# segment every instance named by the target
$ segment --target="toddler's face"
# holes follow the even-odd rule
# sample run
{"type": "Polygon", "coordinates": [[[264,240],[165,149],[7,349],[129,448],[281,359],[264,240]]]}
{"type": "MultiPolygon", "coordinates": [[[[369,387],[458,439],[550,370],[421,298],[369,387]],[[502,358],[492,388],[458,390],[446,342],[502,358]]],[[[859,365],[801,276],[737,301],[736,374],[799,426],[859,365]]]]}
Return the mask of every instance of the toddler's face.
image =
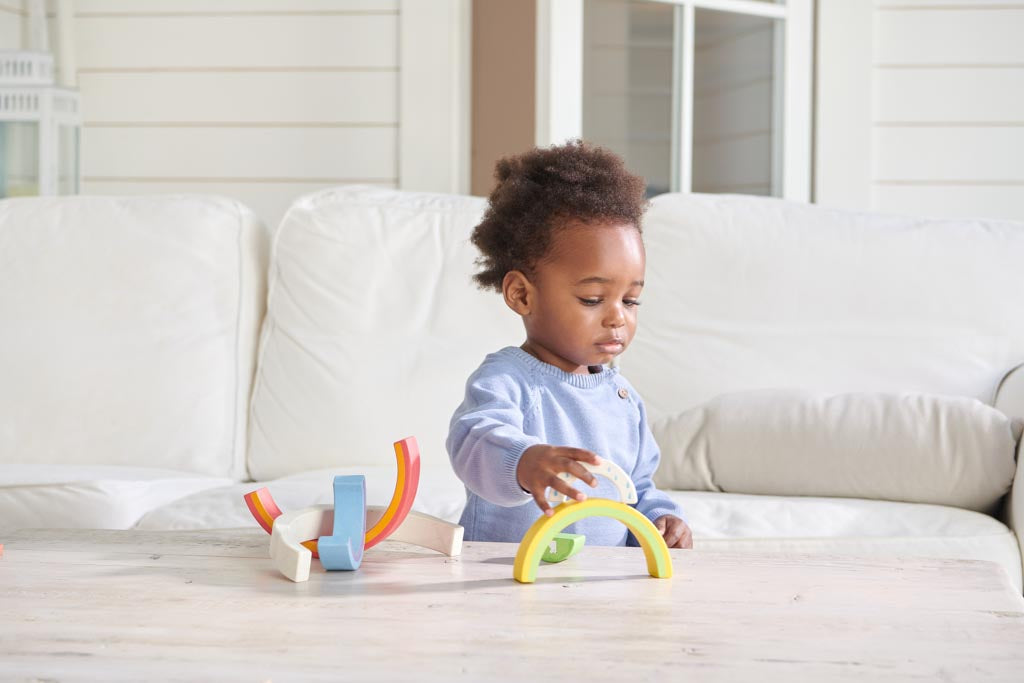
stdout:
{"type": "Polygon", "coordinates": [[[536,265],[534,276],[527,285],[527,304],[524,311],[520,310],[528,334],[524,349],[541,360],[571,373],[586,373],[589,366],[606,364],[627,348],[636,331],[638,302],[645,275],[645,252],[639,231],[631,224],[616,224],[592,226],[578,224],[556,231],[548,255],[536,265]]]}

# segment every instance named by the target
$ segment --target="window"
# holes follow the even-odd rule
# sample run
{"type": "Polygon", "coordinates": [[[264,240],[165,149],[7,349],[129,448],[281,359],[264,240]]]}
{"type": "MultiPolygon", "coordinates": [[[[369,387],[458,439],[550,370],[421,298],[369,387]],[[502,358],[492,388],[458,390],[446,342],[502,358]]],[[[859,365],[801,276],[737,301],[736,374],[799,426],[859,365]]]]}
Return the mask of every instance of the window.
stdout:
{"type": "Polygon", "coordinates": [[[539,5],[538,96],[538,142],[543,145],[577,136],[608,147],[623,156],[630,167],[647,179],[649,195],[672,191],[719,192],[771,195],[806,201],[810,197],[811,157],[811,0],[772,2],[760,0],[588,0],[578,3],[550,0],[539,5]]]}

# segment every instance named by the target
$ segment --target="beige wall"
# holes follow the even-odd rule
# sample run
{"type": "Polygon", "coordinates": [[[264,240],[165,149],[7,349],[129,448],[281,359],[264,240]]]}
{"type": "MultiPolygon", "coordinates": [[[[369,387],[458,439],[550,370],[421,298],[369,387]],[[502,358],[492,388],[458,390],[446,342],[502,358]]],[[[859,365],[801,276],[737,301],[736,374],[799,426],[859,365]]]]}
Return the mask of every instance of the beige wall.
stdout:
{"type": "Polygon", "coordinates": [[[521,152],[533,146],[535,141],[536,0],[474,0],[472,10],[472,93],[471,192],[475,195],[488,195],[493,185],[493,172],[495,161],[505,155],[521,152]]]}

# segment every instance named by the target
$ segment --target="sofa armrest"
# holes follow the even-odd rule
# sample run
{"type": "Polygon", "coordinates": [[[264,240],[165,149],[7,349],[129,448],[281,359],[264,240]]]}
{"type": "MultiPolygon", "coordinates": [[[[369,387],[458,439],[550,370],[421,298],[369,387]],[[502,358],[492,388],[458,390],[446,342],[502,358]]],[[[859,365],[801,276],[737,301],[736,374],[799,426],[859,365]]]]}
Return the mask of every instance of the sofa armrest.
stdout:
{"type": "MultiPolygon", "coordinates": [[[[1024,439],[1020,434],[1020,427],[1024,420],[1024,363],[1009,372],[999,384],[993,402],[994,406],[1012,419],[1016,421],[1018,441],[1017,450],[1017,466],[1011,490],[1007,497],[1003,519],[1015,532],[1022,555],[1024,556],[1024,439]]],[[[1022,556],[1022,567],[1024,567],[1024,558],[1022,556]]]]}

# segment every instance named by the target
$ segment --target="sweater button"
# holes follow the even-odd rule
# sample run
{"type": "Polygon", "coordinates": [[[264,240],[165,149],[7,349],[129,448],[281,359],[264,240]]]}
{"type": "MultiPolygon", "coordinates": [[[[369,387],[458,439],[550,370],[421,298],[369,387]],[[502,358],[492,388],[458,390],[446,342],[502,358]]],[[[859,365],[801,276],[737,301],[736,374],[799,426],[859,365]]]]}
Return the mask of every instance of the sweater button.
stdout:
{"type": "Polygon", "coordinates": [[[618,396],[623,399],[624,399],[628,398],[629,394],[628,390],[624,388],[620,388],[618,391],[618,396]]]}

